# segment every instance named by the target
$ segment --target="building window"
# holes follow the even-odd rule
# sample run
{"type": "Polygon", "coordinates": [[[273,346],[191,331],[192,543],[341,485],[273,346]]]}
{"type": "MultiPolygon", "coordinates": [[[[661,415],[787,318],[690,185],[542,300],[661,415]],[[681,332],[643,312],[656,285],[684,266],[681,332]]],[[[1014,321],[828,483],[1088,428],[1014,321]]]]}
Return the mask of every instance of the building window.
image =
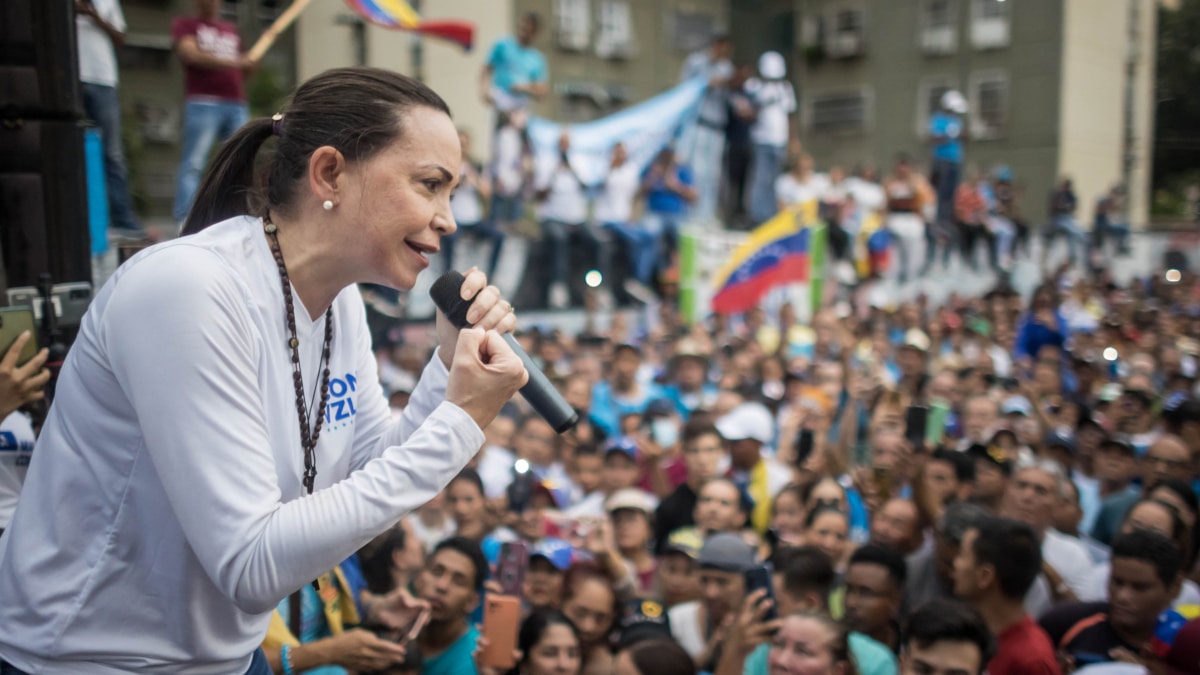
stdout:
{"type": "Polygon", "coordinates": [[[269,27],[282,12],[286,4],[280,0],[258,0],[256,8],[257,18],[260,23],[265,27],[269,27]]]}
{"type": "Polygon", "coordinates": [[[555,26],[558,45],[563,49],[576,51],[586,49],[589,43],[590,23],[589,0],[555,0],[554,7],[555,26]]]}
{"type": "Polygon", "coordinates": [[[1002,19],[1007,20],[1009,13],[1008,8],[1009,4],[1007,0],[976,0],[979,10],[979,16],[984,19],[1002,19]]]}
{"type": "Polygon", "coordinates": [[[969,114],[971,134],[973,138],[984,139],[992,139],[1001,137],[1006,133],[1009,92],[1009,80],[1007,75],[1000,71],[985,71],[972,75],[969,96],[969,114]]]}
{"type": "Polygon", "coordinates": [[[599,18],[595,49],[597,56],[604,58],[627,58],[633,55],[634,45],[630,3],[626,0],[601,0],[599,8],[599,18]]]}
{"type": "Polygon", "coordinates": [[[993,49],[1007,47],[1011,40],[1010,14],[1011,10],[1010,5],[1017,0],[972,0],[971,35],[972,45],[977,49],[993,49]]]}
{"type": "Polygon", "coordinates": [[[921,29],[919,37],[919,45],[923,53],[930,55],[942,55],[954,53],[957,49],[958,43],[957,17],[955,9],[956,5],[950,0],[926,0],[923,8],[921,29]]]}
{"type": "Polygon", "coordinates": [[[845,9],[835,13],[832,18],[832,25],[833,29],[828,36],[828,42],[826,49],[830,56],[836,58],[847,58],[861,55],[865,49],[865,12],[860,9],[845,9]]]}
{"type": "Polygon", "coordinates": [[[670,39],[675,49],[684,52],[690,52],[707,47],[716,31],[716,24],[713,16],[706,14],[683,12],[672,13],[668,24],[670,28],[670,39]]]}
{"type": "Polygon", "coordinates": [[[918,108],[916,118],[916,126],[915,133],[920,138],[929,138],[929,124],[931,116],[940,109],[942,97],[946,92],[956,88],[954,78],[950,76],[933,76],[922,79],[919,84],[918,93],[918,108]]]}
{"type": "Polygon", "coordinates": [[[865,90],[856,90],[812,95],[810,99],[810,108],[807,126],[812,133],[821,134],[845,134],[867,131],[869,124],[870,97],[865,90]]]}

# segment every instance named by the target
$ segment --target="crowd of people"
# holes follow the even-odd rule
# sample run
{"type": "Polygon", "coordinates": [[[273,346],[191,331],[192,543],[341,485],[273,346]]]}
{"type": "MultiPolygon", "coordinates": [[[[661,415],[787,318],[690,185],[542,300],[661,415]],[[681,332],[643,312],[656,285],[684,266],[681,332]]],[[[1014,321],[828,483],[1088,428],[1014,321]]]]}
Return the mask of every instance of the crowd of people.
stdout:
{"type": "MultiPolygon", "coordinates": [[[[526,557],[515,673],[991,673],[1067,673],[1101,662],[1135,663],[1151,673],[1200,673],[1200,586],[1196,458],[1200,448],[1200,404],[1196,397],[1200,296],[1196,276],[1146,279],[1124,289],[1103,278],[1075,278],[1065,271],[1026,302],[1004,291],[935,307],[910,302],[896,311],[820,312],[809,326],[798,324],[788,308],[775,320],[758,311],[688,327],[668,312],[652,334],[631,335],[619,324],[606,334],[519,333],[518,338],[581,413],[581,424],[560,436],[515,398],[490,426],[478,455],[444,491],[342,566],[347,588],[367,618],[374,598],[404,591],[434,607],[429,624],[415,639],[423,660],[392,672],[502,672],[474,662],[490,627],[480,624],[487,597],[512,591],[499,571],[518,542],[526,557]]],[[[395,655],[368,630],[332,630],[314,597],[298,619],[305,633],[289,649],[326,655],[325,663],[360,672],[384,668],[395,655]]],[[[380,348],[381,381],[398,416],[427,353],[421,344],[380,348]]]]}

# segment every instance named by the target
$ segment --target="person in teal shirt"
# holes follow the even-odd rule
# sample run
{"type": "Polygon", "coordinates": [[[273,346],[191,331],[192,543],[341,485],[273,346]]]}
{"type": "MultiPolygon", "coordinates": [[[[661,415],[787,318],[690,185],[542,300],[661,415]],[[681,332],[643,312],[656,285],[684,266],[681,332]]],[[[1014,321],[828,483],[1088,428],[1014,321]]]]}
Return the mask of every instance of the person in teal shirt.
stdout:
{"type": "Polygon", "coordinates": [[[548,91],[548,71],[544,55],[532,43],[539,30],[540,18],[536,13],[528,13],[521,18],[516,36],[508,36],[497,41],[488,55],[480,80],[482,98],[501,112],[507,112],[528,107],[531,100],[545,95],[548,91]]]}
{"type": "Polygon", "coordinates": [[[430,602],[431,610],[429,622],[419,635],[417,641],[422,658],[421,675],[476,675],[477,671],[473,657],[479,635],[468,619],[471,613],[479,603],[488,568],[488,564],[478,543],[457,535],[439,543],[427,560],[415,583],[418,598],[430,602]]]}

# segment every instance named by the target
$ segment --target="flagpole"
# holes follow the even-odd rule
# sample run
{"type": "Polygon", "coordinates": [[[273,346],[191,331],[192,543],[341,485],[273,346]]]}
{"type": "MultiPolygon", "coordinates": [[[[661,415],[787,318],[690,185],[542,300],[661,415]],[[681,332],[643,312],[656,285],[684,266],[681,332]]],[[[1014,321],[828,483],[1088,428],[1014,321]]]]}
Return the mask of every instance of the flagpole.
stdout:
{"type": "Polygon", "coordinates": [[[247,57],[253,61],[259,61],[262,57],[273,45],[278,36],[288,28],[310,3],[312,0],[295,0],[272,24],[260,37],[248,52],[247,57]]]}

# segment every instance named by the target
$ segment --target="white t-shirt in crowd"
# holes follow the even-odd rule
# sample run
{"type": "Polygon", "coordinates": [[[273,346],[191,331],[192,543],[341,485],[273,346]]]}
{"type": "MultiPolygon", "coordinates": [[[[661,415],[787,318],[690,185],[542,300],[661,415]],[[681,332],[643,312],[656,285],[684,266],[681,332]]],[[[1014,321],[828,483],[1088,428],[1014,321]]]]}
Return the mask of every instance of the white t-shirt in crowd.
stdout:
{"type": "MultiPolygon", "coordinates": [[[[115,87],[118,82],[118,71],[114,47],[110,36],[89,16],[76,14],[76,27],[79,75],[80,81],[84,83],[115,87]]],[[[126,23],[118,0],[92,0],[92,4],[101,18],[121,32],[126,31],[126,23]]]]}
{"type": "Polygon", "coordinates": [[[628,162],[611,169],[605,181],[603,189],[596,199],[594,207],[594,218],[597,223],[604,224],[611,223],[626,224],[632,220],[633,207],[640,185],[640,173],[637,166],[628,162]]]}
{"type": "Polygon", "coordinates": [[[0,422],[0,531],[6,528],[17,505],[28,466],[31,460],[35,442],[35,436],[31,421],[27,415],[19,411],[11,414],[0,422]]]}
{"type": "MultiPolygon", "coordinates": [[[[316,493],[304,496],[302,452],[280,279],[259,218],[236,217],[199,233],[153,246],[122,265],[93,300],[58,379],[55,402],[38,440],[20,501],[0,545],[0,657],[22,670],[52,675],[86,672],[101,675],[131,672],[213,675],[245,672],[267,631],[271,611],[283,598],[329,570],[443,489],[485,442],[482,430],[464,410],[444,400],[447,370],[436,356],[426,367],[402,416],[393,420],[379,384],[361,295],[352,284],[334,298],[328,410],[316,449],[316,493]]],[[[313,318],[293,293],[305,392],[315,391],[326,317],[313,318]]]]}
{"type": "Polygon", "coordinates": [[[812,174],[804,181],[799,180],[790,172],[779,175],[775,182],[775,193],[777,201],[786,205],[793,205],[802,204],[814,200],[821,200],[829,186],[829,181],[827,175],[816,173],[812,174]]]}
{"type": "Polygon", "coordinates": [[[786,146],[790,137],[789,115],[796,111],[797,105],[794,90],[790,82],[786,80],[761,80],[757,78],[752,78],[746,82],[745,89],[752,99],[757,109],[757,116],[751,128],[751,139],[756,144],[778,147],[786,146]]]}
{"type": "Polygon", "coordinates": [[[880,211],[886,206],[887,196],[883,186],[876,182],[864,180],[856,177],[849,177],[845,182],[847,192],[853,196],[858,207],[866,211],[880,211]]]}
{"type": "MultiPolygon", "coordinates": [[[[458,226],[471,226],[480,223],[483,219],[483,211],[480,193],[474,185],[468,183],[465,179],[461,179],[459,184],[452,194],[450,202],[452,213],[458,226]]],[[[463,163],[460,170],[460,175],[465,177],[469,172],[475,174],[481,180],[483,179],[478,169],[469,163],[463,163]]]]}
{"type": "Polygon", "coordinates": [[[513,126],[504,126],[497,131],[495,142],[495,152],[492,163],[495,180],[494,189],[498,195],[507,197],[516,195],[520,193],[524,178],[524,174],[522,166],[524,145],[522,132],[513,126]]]}
{"type": "MultiPolygon", "coordinates": [[[[1080,599],[1088,598],[1093,588],[1093,564],[1087,548],[1077,540],[1051,529],[1047,529],[1042,542],[1042,557],[1059,575],[1075,596],[1080,599]]],[[[1053,605],[1051,590],[1044,576],[1040,574],[1034,585],[1026,595],[1024,605],[1031,616],[1040,617],[1053,605]]]]}
{"type": "Polygon", "coordinates": [[[572,225],[583,224],[587,218],[587,197],[583,186],[574,172],[564,163],[557,161],[539,165],[535,185],[538,191],[549,190],[546,199],[538,206],[538,217],[540,221],[555,221],[572,225]]]}
{"type": "Polygon", "coordinates": [[[701,604],[698,600],[676,605],[668,610],[670,629],[672,636],[693,660],[702,654],[706,646],[705,638],[699,619],[701,604]]]}
{"type": "Polygon", "coordinates": [[[485,496],[489,499],[496,499],[505,495],[508,485],[514,480],[512,471],[515,460],[514,455],[505,448],[495,445],[487,445],[477,465],[476,470],[484,485],[485,496]]]}
{"type": "Polygon", "coordinates": [[[446,516],[438,525],[430,526],[425,524],[416,512],[405,517],[411,527],[414,534],[421,541],[423,549],[427,555],[431,553],[437,544],[454,534],[457,528],[456,522],[452,517],[446,516]]]}

